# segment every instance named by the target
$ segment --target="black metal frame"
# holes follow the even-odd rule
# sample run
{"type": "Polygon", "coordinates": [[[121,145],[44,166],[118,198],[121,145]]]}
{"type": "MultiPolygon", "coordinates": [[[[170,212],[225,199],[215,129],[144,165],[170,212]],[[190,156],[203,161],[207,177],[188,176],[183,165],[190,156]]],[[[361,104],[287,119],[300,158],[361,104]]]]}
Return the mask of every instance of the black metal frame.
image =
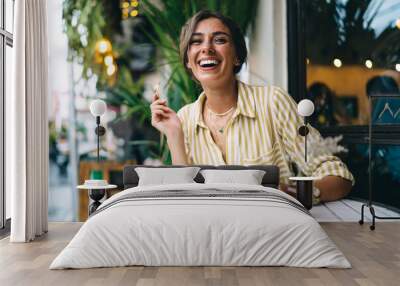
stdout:
{"type": "MultiPolygon", "coordinates": [[[[346,144],[369,144],[369,134],[368,136],[369,129],[369,125],[358,125],[356,126],[341,126],[322,128],[318,131],[324,136],[332,136],[343,135],[342,142],[346,144]]],[[[374,126],[374,144],[391,145],[400,145],[400,125],[385,126],[374,126]]]]}
{"type": "Polygon", "coordinates": [[[0,26],[0,93],[0,160],[0,192],[1,204],[0,209],[1,213],[0,218],[0,234],[3,236],[10,232],[11,219],[6,219],[6,204],[5,181],[5,137],[4,135],[6,126],[5,121],[5,72],[6,46],[13,47],[13,34],[5,30],[5,0],[0,0],[1,17],[0,26]]]}
{"type": "Polygon", "coordinates": [[[296,101],[300,101],[306,97],[306,81],[305,48],[305,28],[304,5],[304,0],[287,0],[287,20],[288,64],[288,92],[296,101]]]}
{"type": "MultiPolygon", "coordinates": [[[[372,225],[370,225],[370,230],[375,230],[375,220],[376,218],[385,220],[386,219],[398,220],[400,217],[384,217],[376,215],[375,210],[373,206],[372,199],[372,189],[373,185],[372,176],[373,167],[372,160],[372,156],[373,134],[373,126],[372,113],[373,107],[372,100],[380,98],[386,98],[391,97],[389,98],[397,97],[400,101],[400,95],[396,96],[371,95],[369,97],[370,115],[370,119],[368,127],[368,132],[369,156],[368,163],[368,189],[369,195],[368,202],[363,204],[361,207],[361,219],[358,221],[361,226],[364,222],[364,211],[366,206],[369,210],[372,216],[372,225]]],[[[398,143],[400,143],[400,139],[397,139],[398,143]]],[[[392,138],[395,140],[397,138],[392,138]]]]}

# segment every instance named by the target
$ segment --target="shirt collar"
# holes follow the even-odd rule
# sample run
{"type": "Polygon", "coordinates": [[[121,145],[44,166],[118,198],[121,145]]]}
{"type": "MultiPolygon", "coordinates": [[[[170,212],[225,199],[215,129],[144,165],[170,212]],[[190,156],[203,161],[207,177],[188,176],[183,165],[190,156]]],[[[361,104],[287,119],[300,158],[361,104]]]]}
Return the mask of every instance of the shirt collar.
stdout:
{"type": "MultiPolygon", "coordinates": [[[[237,109],[234,115],[235,116],[241,115],[253,118],[255,117],[255,105],[254,98],[251,92],[251,87],[248,85],[238,80],[238,96],[237,109]]],[[[196,126],[201,126],[199,127],[207,128],[202,116],[204,103],[206,96],[204,90],[199,96],[195,103],[194,118],[196,118],[196,126]]]]}

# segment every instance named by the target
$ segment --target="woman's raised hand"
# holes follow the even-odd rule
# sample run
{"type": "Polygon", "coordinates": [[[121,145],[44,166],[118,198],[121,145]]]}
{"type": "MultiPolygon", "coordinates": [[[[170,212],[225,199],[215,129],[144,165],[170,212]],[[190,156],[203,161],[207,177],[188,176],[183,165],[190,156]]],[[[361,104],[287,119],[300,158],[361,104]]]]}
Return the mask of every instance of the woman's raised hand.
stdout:
{"type": "Polygon", "coordinates": [[[154,92],[151,105],[150,105],[152,117],[151,118],[151,122],[152,126],[159,130],[159,131],[167,136],[167,138],[172,138],[176,135],[182,132],[181,122],[175,111],[168,107],[165,99],[160,99],[159,85],[157,85],[154,90],[154,92]]]}

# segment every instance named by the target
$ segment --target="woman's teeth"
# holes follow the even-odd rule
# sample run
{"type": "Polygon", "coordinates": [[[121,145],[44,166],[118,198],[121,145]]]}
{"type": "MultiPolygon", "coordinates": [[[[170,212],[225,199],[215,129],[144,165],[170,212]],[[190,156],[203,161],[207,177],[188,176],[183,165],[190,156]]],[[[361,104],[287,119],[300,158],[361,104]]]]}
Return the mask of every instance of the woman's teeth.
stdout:
{"type": "Polygon", "coordinates": [[[217,65],[218,63],[219,65],[219,61],[215,60],[201,60],[199,64],[202,67],[212,67],[217,65]]]}

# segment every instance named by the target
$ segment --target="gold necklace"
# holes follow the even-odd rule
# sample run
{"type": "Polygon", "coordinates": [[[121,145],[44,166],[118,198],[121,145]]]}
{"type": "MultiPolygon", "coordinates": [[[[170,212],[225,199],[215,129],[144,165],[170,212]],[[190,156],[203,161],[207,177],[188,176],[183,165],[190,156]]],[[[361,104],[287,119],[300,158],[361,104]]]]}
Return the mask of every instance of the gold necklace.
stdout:
{"type": "Polygon", "coordinates": [[[234,111],[236,107],[234,106],[225,112],[219,114],[214,112],[206,105],[206,110],[208,113],[208,119],[211,129],[214,129],[211,131],[216,131],[220,133],[221,134],[223,134],[225,128],[228,122],[231,117],[232,113],[232,111],[234,111]],[[223,126],[217,126],[216,122],[219,120],[220,120],[227,116],[230,116],[224,119],[225,122],[221,125],[223,126]],[[219,119],[215,118],[211,118],[214,116],[215,117],[219,117],[219,119]]]}
{"type": "Polygon", "coordinates": [[[218,113],[214,112],[211,108],[210,109],[208,105],[206,105],[207,109],[212,115],[220,117],[224,116],[228,114],[232,111],[234,110],[235,106],[233,106],[228,110],[222,113],[218,113]]]}

